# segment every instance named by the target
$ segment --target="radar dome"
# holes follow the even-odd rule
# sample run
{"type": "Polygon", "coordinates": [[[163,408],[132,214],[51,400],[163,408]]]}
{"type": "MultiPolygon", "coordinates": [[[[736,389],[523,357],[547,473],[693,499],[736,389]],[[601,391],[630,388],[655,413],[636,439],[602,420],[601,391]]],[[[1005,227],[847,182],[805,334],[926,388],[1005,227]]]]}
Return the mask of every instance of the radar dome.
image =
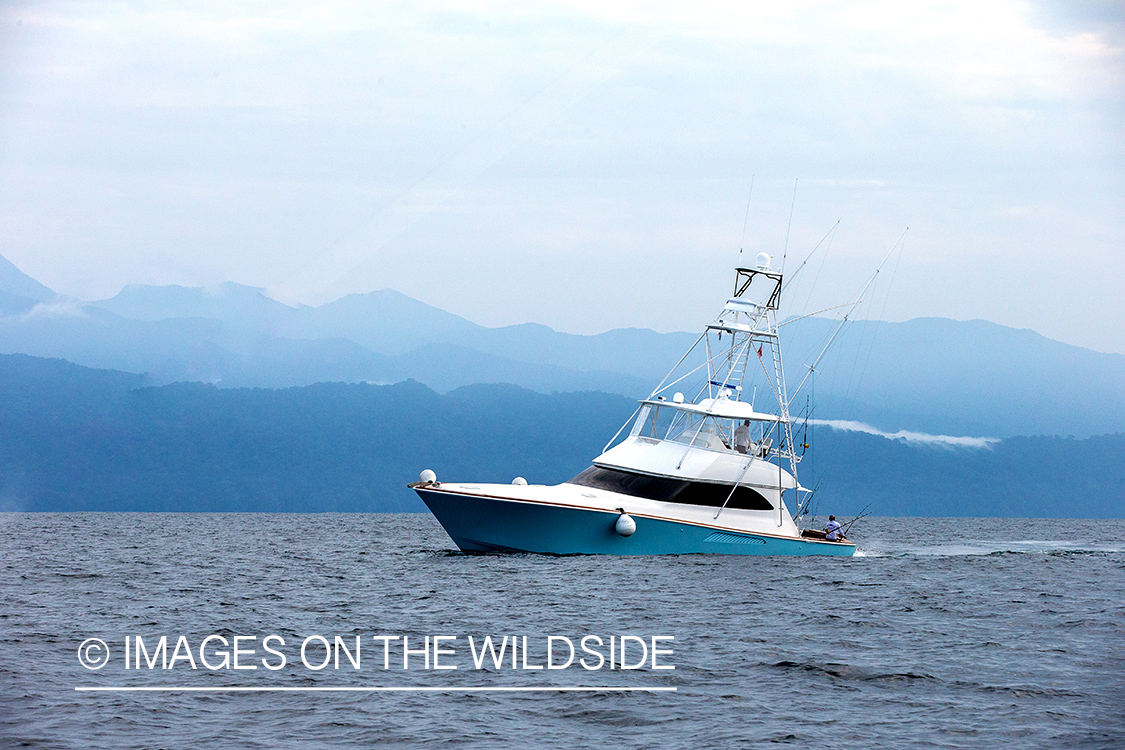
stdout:
{"type": "Polygon", "coordinates": [[[758,270],[769,270],[771,262],[771,256],[764,252],[758,254],[756,260],[758,270]]]}

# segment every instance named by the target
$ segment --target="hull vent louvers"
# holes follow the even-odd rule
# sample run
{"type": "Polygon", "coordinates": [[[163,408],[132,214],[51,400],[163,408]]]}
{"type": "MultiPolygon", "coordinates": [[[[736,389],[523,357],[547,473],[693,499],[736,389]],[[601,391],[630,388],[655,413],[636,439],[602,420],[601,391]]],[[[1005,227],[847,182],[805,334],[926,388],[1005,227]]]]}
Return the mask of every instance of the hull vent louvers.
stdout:
{"type": "Polygon", "coordinates": [[[703,540],[706,542],[713,542],[743,544],[757,544],[761,545],[766,543],[763,538],[719,531],[711,534],[703,540]]]}

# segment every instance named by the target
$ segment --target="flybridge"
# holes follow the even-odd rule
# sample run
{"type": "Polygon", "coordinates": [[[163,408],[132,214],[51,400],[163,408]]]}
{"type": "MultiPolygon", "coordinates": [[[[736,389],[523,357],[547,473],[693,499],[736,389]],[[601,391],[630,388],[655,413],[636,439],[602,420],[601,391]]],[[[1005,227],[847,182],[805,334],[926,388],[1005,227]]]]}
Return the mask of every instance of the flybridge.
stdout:
{"type": "Polygon", "coordinates": [[[669,407],[679,411],[725,419],[775,423],[781,418],[776,414],[762,413],[755,411],[752,404],[742,401],[724,398],[721,394],[719,398],[705,398],[698,403],[667,401],[662,399],[648,400],[643,400],[641,404],[652,407],[669,407]]]}

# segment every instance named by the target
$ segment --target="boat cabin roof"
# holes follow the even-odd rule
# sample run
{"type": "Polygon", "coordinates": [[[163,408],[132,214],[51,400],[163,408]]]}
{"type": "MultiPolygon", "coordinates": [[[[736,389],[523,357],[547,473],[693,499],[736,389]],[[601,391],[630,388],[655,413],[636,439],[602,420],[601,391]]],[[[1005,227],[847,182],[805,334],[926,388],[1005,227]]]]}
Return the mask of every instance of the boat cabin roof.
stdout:
{"type": "Polygon", "coordinates": [[[657,407],[667,407],[681,411],[724,419],[747,420],[774,423],[781,421],[778,415],[756,412],[750,403],[726,398],[707,398],[695,403],[686,402],[678,403],[673,401],[650,399],[642,400],[641,404],[657,407]]]}

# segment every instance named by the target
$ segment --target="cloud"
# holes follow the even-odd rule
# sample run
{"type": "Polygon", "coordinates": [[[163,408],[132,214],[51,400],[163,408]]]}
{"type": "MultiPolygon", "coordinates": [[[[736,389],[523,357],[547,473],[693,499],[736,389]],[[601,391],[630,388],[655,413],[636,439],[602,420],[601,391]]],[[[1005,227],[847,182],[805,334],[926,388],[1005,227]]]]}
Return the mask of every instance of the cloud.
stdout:
{"type": "Polygon", "coordinates": [[[985,437],[964,437],[930,434],[903,430],[893,433],[885,432],[865,423],[845,420],[808,420],[814,424],[826,426],[840,431],[859,432],[878,436],[893,440],[901,439],[908,442],[943,447],[973,448],[977,449],[990,448],[1001,441],[997,438],[985,437]]]}
{"type": "Polygon", "coordinates": [[[88,316],[81,301],[73,299],[63,299],[37,304],[21,316],[21,320],[63,318],[80,318],[88,316]]]}

